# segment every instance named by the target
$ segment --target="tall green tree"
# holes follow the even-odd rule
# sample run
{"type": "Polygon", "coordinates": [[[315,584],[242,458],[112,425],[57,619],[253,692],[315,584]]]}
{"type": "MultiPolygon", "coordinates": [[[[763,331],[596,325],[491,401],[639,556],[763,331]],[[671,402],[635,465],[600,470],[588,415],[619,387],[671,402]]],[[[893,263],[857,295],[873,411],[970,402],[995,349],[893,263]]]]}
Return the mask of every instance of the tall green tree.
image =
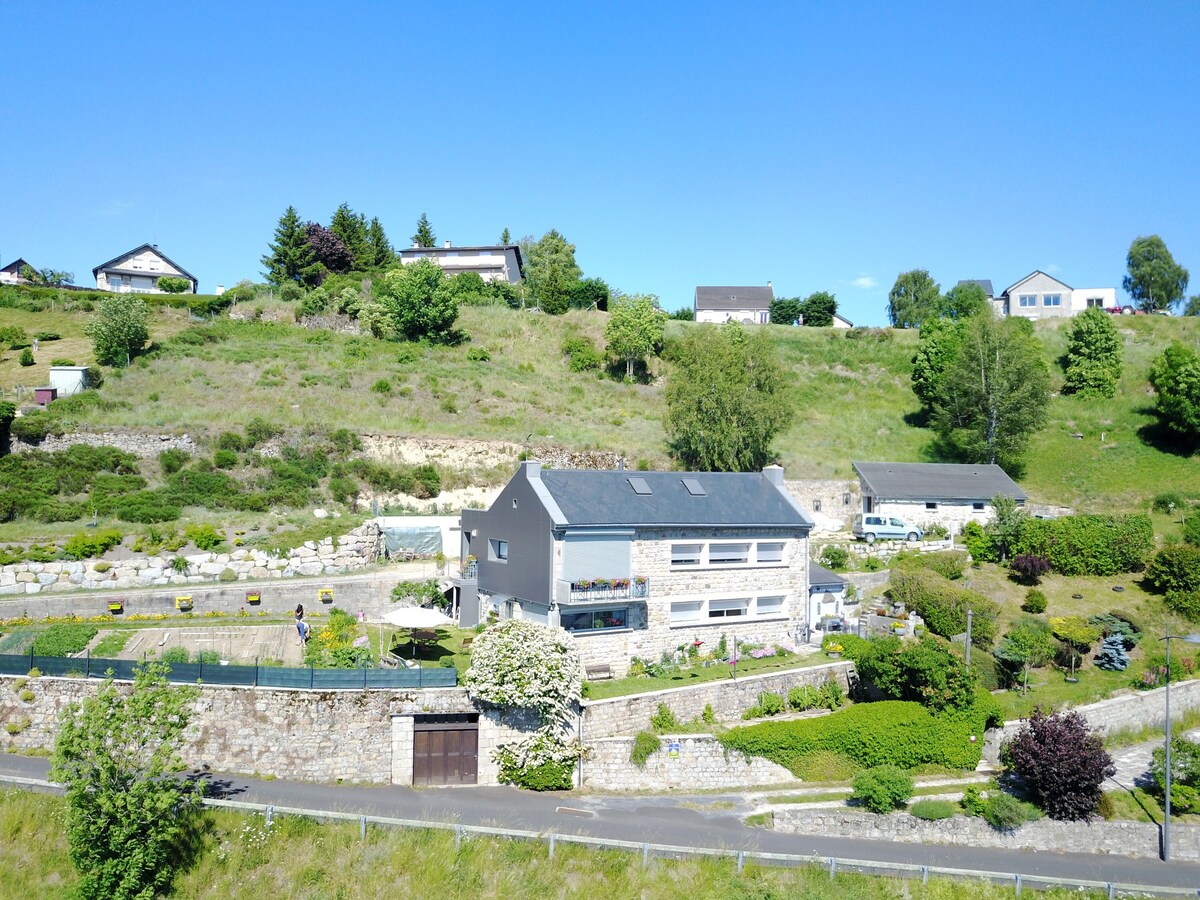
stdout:
{"type": "Polygon", "coordinates": [[[609,309],[609,319],[605,329],[606,348],[609,355],[626,363],[626,381],[633,381],[635,362],[645,359],[662,346],[666,316],[659,307],[658,298],[652,295],[627,295],[622,297],[609,309]]]}
{"type": "Polygon", "coordinates": [[[395,252],[378,217],[373,217],[370,223],[367,232],[368,252],[366,269],[372,269],[387,268],[395,262],[396,256],[395,252]]]}
{"type": "Polygon", "coordinates": [[[900,328],[919,328],[927,318],[939,316],[942,310],[942,298],[940,287],[927,270],[916,269],[900,274],[889,293],[888,316],[893,326],[900,328]]]}
{"type": "Polygon", "coordinates": [[[417,246],[423,248],[433,248],[436,244],[436,236],[424,211],[420,217],[417,224],[417,229],[412,238],[413,243],[417,246]]]}
{"type": "Polygon", "coordinates": [[[1005,637],[994,653],[997,658],[1015,668],[1019,668],[1023,674],[1023,693],[1028,691],[1028,679],[1030,670],[1044,665],[1054,657],[1055,643],[1049,624],[1045,621],[1032,616],[1024,616],[1005,637]]]}
{"type": "Polygon", "coordinates": [[[302,222],[295,207],[289,206],[278,222],[273,242],[269,244],[269,253],[261,258],[267,281],[277,286],[292,282],[306,286],[318,285],[323,269],[316,260],[308,241],[306,224],[302,222]]]}
{"type": "Polygon", "coordinates": [[[368,226],[364,215],[353,211],[347,203],[342,203],[335,211],[331,219],[329,230],[340,239],[353,258],[351,269],[362,272],[373,267],[374,255],[369,236],[368,226]]]}
{"type": "Polygon", "coordinates": [[[114,898],[151,898],[166,894],[194,829],[204,784],[183,779],[177,774],[184,768],[180,754],[193,703],[200,691],[195,687],[169,685],[166,664],[147,663],[137,670],[131,691],[119,690],[110,677],[91,698],[69,705],[61,715],[51,763],[51,778],[64,786],[67,806],[66,824],[70,859],[81,877],[76,896],[90,900],[114,898]]]}
{"type": "Polygon", "coordinates": [[[579,309],[593,309],[601,311],[608,311],[612,292],[606,282],[600,278],[588,278],[576,281],[570,288],[568,304],[570,308],[579,309]]]}
{"type": "Polygon", "coordinates": [[[941,395],[934,400],[931,423],[938,435],[942,451],[965,462],[998,464],[1011,473],[1019,472],[1030,438],[1045,424],[1049,399],[1049,371],[1029,322],[1018,318],[998,319],[989,310],[964,322],[961,345],[946,368],[941,384],[941,395]]]}
{"type": "Polygon", "coordinates": [[[1176,340],[1152,362],[1148,380],[1156,392],[1156,405],[1159,416],[1168,428],[1190,440],[1200,440],[1200,357],[1194,349],[1176,340]]]}
{"type": "Polygon", "coordinates": [[[689,468],[706,471],[755,471],[772,462],[771,441],[791,423],[792,410],[786,399],[784,375],[767,330],[757,329],[750,333],[733,323],[721,327],[705,326],[690,328],[668,353],[673,367],[667,381],[665,426],[672,454],[689,468]]]}
{"type": "Polygon", "coordinates": [[[94,355],[97,362],[103,365],[116,366],[127,366],[131,358],[143,349],[149,339],[149,307],[140,297],[129,295],[117,295],[101,300],[95,317],[84,328],[85,334],[92,338],[94,355]]]}
{"type": "Polygon", "coordinates": [[[1141,309],[1146,311],[1165,310],[1184,299],[1189,279],[1188,270],[1177,264],[1164,242],[1158,235],[1137,237],[1131,245],[1127,255],[1127,274],[1123,280],[1123,288],[1141,309]]]}
{"type": "Polygon", "coordinates": [[[1022,529],[1029,520],[1029,513],[1010,496],[1001,494],[990,499],[994,514],[985,527],[985,531],[990,538],[999,555],[1000,562],[1004,563],[1017,545],[1022,529]]]}
{"type": "Polygon", "coordinates": [[[973,282],[962,282],[947,291],[942,299],[940,315],[955,320],[965,319],[989,309],[988,296],[981,286],[973,282]]]}
{"type": "Polygon", "coordinates": [[[834,294],[824,291],[819,291],[811,294],[801,302],[799,309],[803,319],[803,325],[807,327],[831,327],[834,322],[834,315],[837,310],[837,304],[834,294]]]}
{"type": "Polygon", "coordinates": [[[575,245],[570,243],[556,229],[551,229],[538,240],[529,245],[525,260],[525,279],[529,292],[544,312],[557,315],[567,311],[574,285],[580,280],[582,272],[575,260],[575,245]]]}
{"type": "Polygon", "coordinates": [[[1188,316],[1200,316],[1200,295],[1194,295],[1188,299],[1181,315],[1188,316]]]}
{"type": "Polygon", "coordinates": [[[800,321],[802,301],[800,298],[777,297],[771,303],[769,309],[769,319],[772,324],[793,326],[800,321]]]}
{"type": "Polygon", "coordinates": [[[499,240],[500,245],[508,246],[511,242],[511,235],[509,230],[506,226],[502,231],[499,240]]]}
{"type": "Polygon", "coordinates": [[[942,394],[942,382],[947,368],[957,353],[961,344],[962,329],[960,324],[948,318],[934,317],[928,319],[921,325],[918,348],[914,356],[911,377],[914,392],[927,416],[932,412],[935,402],[942,394]]]}
{"type": "Polygon", "coordinates": [[[454,327],[458,314],[458,307],[450,283],[440,266],[430,259],[421,259],[413,263],[393,269],[375,282],[375,292],[397,335],[408,341],[427,340],[434,343],[455,343],[459,337],[454,327]]]}
{"type": "Polygon", "coordinates": [[[1092,397],[1115,397],[1122,370],[1122,341],[1112,316],[1100,309],[1091,308],[1074,317],[1067,341],[1066,370],[1063,393],[1092,397]]]}

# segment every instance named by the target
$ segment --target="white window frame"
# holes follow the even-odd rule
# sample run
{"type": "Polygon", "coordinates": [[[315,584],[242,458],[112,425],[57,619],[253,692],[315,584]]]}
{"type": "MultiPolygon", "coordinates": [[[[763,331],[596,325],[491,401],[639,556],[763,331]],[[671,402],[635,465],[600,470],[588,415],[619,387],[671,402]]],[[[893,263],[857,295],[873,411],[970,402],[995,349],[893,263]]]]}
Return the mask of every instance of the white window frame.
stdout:
{"type": "Polygon", "coordinates": [[[670,564],[672,569],[698,568],[705,564],[705,547],[703,543],[690,542],[684,543],[672,544],[670,550],[671,555],[670,564]],[[691,548],[695,548],[694,555],[691,548]]]}
{"type": "Polygon", "coordinates": [[[756,618],[778,618],[784,616],[784,606],[786,602],[786,595],[763,595],[755,598],[755,607],[754,609],[756,618]],[[763,610],[763,604],[766,600],[769,604],[769,608],[763,610]]]}
{"type": "Polygon", "coordinates": [[[774,565],[783,564],[786,541],[761,541],[756,543],[755,550],[755,557],[757,565],[774,565]],[[767,555],[764,559],[764,550],[767,555]]]}
{"type": "Polygon", "coordinates": [[[671,626],[696,624],[703,621],[705,614],[705,604],[703,600],[688,600],[686,601],[675,601],[671,603],[669,613],[671,626]]]}
{"type": "Polygon", "coordinates": [[[750,609],[754,599],[750,597],[736,597],[709,600],[707,604],[707,615],[708,619],[719,618],[735,618],[742,619],[750,617],[750,609]]]}
{"type": "Polygon", "coordinates": [[[489,561],[502,562],[507,562],[509,558],[509,541],[500,539],[489,539],[489,561]]]}
{"type": "Polygon", "coordinates": [[[1062,304],[1062,293],[1043,294],[1043,305],[1047,307],[1059,308],[1062,304]]]}
{"type": "Polygon", "coordinates": [[[786,567],[786,550],[788,538],[771,538],[759,541],[754,539],[732,540],[690,541],[671,542],[669,562],[672,572],[696,569],[744,568],[767,567],[786,567]],[[767,548],[768,559],[759,559],[759,547],[773,548],[778,546],[778,558],[774,560],[775,550],[767,548]],[[745,553],[740,552],[740,548],[745,548],[745,553]]]}
{"type": "Polygon", "coordinates": [[[1037,301],[1037,295],[1027,295],[1023,294],[1018,296],[1018,308],[1036,308],[1038,304],[1037,301]]]}
{"type": "Polygon", "coordinates": [[[748,565],[753,556],[755,548],[755,541],[720,541],[709,543],[708,548],[708,565],[713,566],[743,566],[748,565]]]}

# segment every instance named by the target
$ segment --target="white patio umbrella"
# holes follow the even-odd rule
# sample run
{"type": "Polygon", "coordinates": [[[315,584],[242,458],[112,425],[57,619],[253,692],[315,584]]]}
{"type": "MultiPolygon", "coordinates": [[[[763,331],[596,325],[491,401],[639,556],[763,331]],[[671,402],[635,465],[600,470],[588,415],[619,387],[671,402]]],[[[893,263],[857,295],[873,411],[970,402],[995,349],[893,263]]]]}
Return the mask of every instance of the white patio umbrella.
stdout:
{"type": "Polygon", "coordinates": [[[434,628],[442,626],[455,624],[455,620],[438,610],[422,607],[400,607],[385,613],[382,617],[384,622],[406,629],[434,628]]]}

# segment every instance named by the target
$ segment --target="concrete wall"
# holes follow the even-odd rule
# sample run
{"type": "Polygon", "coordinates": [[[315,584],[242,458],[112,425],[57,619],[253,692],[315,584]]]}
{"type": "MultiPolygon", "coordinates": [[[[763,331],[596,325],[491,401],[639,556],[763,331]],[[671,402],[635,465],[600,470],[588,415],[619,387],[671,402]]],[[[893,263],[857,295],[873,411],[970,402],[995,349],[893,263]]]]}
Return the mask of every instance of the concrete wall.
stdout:
{"type": "Polygon", "coordinates": [[[846,660],[812,667],[784,672],[724,679],[687,687],[675,688],[603,700],[584,701],[582,736],[586,742],[602,738],[632,735],[648,727],[650,717],[661,703],[665,703],[680,721],[700,720],[706,705],[711,704],[716,721],[740,722],[743,711],[756,704],[760,693],[768,692],[786,695],[791,687],[803,685],[822,685],[832,676],[848,691],[848,676],[854,664],[846,660]]]}
{"type": "Polygon", "coordinates": [[[583,786],[612,791],[656,790],[696,790],[729,788],[744,790],[750,787],[783,784],[798,781],[789,770],[770,761],[733,751],[728,753],[712,735],[702,734],[672,735],[661,735],[661,748],[648,759],[644,768],[639,768],[630,760],[634,739],[624,737],[600,739],[586,743],[588,752],[581,767],[583,786]],[[678,743],[678,751],[671,751],[672,743],[678,743]]]}
{"type": "MultiPolygon", "coordinates": [[[[851,810],[801,809],[775,809],[773,813],[775,830],[793,834],[821,836],[837,835],[846,838],[921,844],[925,843],[1082,853],[1100,853],[1139,857],[1159,857],[1159,829],[1157,824],[1099,820],[1088,823],[1063,822],[1047,819],[1025,824],[1012,833],[998,832],[980,818],[961,816],[929,823],[905,813],[878,815],[851,810]]],[[[1200,827],[1174,824],[1172,828],[1172,858],[1180,860],[1200,860],[1200,827]]]]}
{"type": "Polygon", "coordinates": [[[876,500],[874,514],[899,518],[909,526],[915,525],[925,529],[934,524],[940,524],[946,527],[951,534],[959,534],[967,523],[973,521],[984,524],[991,520],[993,512],[990,502],[984,502],[983,510],[973,510],[971,501],[961,503],[937,502],[937,509],[928,510],[924,501],[912,501],[876,500]]]}
{"type": "Polygon", "coordinates": [[[1037,319],[1067,317],[1072,314],[1072,288],[1046,274],[1039,271],[1032,274],[1008,291],[1008,315],[1037,319]],[[1044,302],[1046,294],[1057,294],[1061,296],[1061,305],[1047,307],[1044,302]],[[1027,295],[1035,297],[1035,307],[1020,307],[1019,298],[1027,295]]]}

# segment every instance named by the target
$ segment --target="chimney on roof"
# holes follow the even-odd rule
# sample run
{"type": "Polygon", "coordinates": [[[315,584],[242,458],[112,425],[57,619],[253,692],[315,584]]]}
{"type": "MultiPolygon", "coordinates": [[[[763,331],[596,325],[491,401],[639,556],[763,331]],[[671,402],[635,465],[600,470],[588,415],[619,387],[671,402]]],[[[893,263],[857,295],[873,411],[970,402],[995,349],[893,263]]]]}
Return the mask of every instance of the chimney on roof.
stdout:
{"type": "Polygon", "coordinates": [[[618,471],[624,471],[626,463],[624,456],[620,456],[618,460],[618,471]]]}
{"type": "Polygon", "coordinates": [[[451,248],[452,245],[450,240],[445,240],[444,244],[444,248],[451,248]]]}
{"type": "Polygon", "coordinates": [[[541,466],[540,461],[531,460],[527,460],[521,463],[527,480],[540,480],[541,466]]]}
{"type": "Polygon", "coordinates": [[[769,482],[780,488],[784,488],[784,469],[778,465],[772,465],[764,468],[763,473],[769,482]]]}
{"type": "Polygon", "coordinates": [[[768,280],[767,285],[768,288],[772,288],[773,286],[772,281],[768,280]]]}
{"type": "Polygon", "coordinates": [[[411,247],[415,249],[420,247],[420,245],[418,241],[414,240],[411,247]]]}

